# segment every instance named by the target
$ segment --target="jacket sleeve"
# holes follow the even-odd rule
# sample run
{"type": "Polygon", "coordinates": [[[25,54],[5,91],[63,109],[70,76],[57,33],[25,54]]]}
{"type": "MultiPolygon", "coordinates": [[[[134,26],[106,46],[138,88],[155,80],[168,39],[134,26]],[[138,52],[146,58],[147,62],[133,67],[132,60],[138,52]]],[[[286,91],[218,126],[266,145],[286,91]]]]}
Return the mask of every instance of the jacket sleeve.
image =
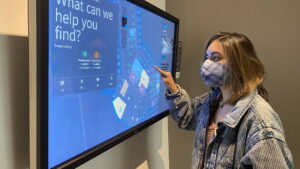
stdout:
{"type": "Polygon", "coordinates": [[[201,107],[204,101],[209,94],[208,92],[200,96],[191,99],[185,90],[183,89],[178,85],[177,86],[179,90],[177,93],[171,93],[167,88],[165,92],[166,99],[168,103],[171,116],[178,124],[178,127],[183,129],[190,130],[194,130],[197,122],[197,118],[199,115],[201,107]]]}
{"type": "Polygon", "coordinates": [[[291,153],[286,143],[286,142],[283,141],[276,138],[269,138],[258,141],[253,147],[250,148],[250,149],[244,156],[241,160],[241,168],[244,169],[250,168],[255,169],[294,169],[294,167],[291,153]]]}

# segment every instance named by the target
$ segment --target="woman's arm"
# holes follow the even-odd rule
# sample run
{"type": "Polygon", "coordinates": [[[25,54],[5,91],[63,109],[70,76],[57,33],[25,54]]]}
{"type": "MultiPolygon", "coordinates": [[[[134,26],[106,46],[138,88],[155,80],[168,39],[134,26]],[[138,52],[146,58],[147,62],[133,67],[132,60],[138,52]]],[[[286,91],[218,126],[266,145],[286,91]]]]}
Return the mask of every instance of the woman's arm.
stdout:
{"type": "Polygon", "coordinates": [[[168,104],[169,104],[171,117],[177,122],[179,127],[183,129],[190,130],[194,130],[197,122],[201,107],[209,93],[206,93],[200,96],[191,99],[185,90],[183,89],[178,85],[177,84],[178,91],[172,94],[168,88],[165,93],[168,104]]]}
{"type": "Polygon", "coordinates": [[[205,94],[199,97],[193,98],[195,99],[190,99],[189,95],[187,93],[184,89],[180,88],[180,86],[175,83],[171,73],[169,72],[164,71],[156,66],[154,66],[156,70],[160,73],[162,81],[164,82],[166,87],[167,87],[165,94],[169,104],[170,108],[170,113],[174,120],[178,122],[178,126],[181,128],[189,130],[194,130],[196,125],[198,115],[200,111],[200,108],[204,101],[204,100],[208,94],[205,94]]]}
{"type": "Polygon", "coordinates": [[[241,168],[265,169],[294,169],[294,167],[291,153],[287,145],[284,141],[274,138],[268,138],[259,141],[249,150],[241,160],[241,168]]]}

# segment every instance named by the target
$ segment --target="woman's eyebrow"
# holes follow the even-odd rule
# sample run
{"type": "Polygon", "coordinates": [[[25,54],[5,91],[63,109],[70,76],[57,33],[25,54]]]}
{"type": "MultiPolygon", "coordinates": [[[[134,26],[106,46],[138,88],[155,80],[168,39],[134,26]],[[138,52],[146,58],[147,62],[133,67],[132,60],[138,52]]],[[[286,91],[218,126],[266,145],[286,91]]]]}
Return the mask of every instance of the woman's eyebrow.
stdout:
{"type": "Polygon", "coordinates": [[[205,53],[205,57],[208,57],[218,54],[219,55],[221,55],[221,53],[215,51],[210,53],[212,54],[209,56],[209,54],[207,53],[205,53]]]}
{"type": "MultiPolygon", "coordinates": [[[[221,53],[216,51],[213,52],[212,51],[210,56],[212,56],[216,54],[221,55],[221,53]]],[[[207,57],[210,55],[206,52],[205,55],[207,57]]]]}

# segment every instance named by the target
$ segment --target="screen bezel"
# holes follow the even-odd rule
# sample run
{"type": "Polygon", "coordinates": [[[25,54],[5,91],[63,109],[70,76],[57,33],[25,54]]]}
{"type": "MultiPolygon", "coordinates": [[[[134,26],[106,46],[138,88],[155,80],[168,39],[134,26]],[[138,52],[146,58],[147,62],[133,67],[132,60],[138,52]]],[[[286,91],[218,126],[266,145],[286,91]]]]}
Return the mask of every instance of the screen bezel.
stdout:
{"type": "MultiPolygon", "coordinates": [[[[48,58],[49,34],[49,0],[43,1],[36,0],[36,48],[37,56],[36,60],[37,64],[37,95],[36,99],[37,105],[37,167],[39,169],[43,169],[48,168],[48,84],[48,68],[49,62],[48,58]]],[[[75,168],[79,166],[116,145],[143,130],[156,122],[169,115],[169,111],[167,110],[138,125],[127,130],[104,142],[79,154],[72,158],[52,168],[75,168]]],[[[157,7],[145,1],[137,0],[126,0],[132,3],[147,10],[164,18],[174,23],[175,25],[174,41],[172,71],[172,75],[175,81],[177,50],[177,46],[179,27],[179,19],[171,15],[157,7]]]]}

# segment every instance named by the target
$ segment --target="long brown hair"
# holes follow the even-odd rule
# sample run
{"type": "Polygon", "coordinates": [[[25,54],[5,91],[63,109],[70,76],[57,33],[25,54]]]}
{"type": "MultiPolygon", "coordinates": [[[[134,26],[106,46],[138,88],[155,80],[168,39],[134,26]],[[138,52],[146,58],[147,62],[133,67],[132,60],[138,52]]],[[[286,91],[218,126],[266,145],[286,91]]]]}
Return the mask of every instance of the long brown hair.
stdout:
{"type": "Polygon", "coordinates": [[[261,96],[268,102],[268,91],[264,88],[263,83],[265,75],[265,71],[264,67],[262,63],[257,56],[253,45],[251,41],[244,35],[239,33],[220,32],[211,37],[208,41],[205,48],[205,52],[211,43],[216,40],[220,43],[224,50],[225,55],[228,57],[228,72],[229,78],[226,84],[230,86],[231,96],[225,103],[234,103],[240,98],[247,95],[256,88],[261,96]]]}

